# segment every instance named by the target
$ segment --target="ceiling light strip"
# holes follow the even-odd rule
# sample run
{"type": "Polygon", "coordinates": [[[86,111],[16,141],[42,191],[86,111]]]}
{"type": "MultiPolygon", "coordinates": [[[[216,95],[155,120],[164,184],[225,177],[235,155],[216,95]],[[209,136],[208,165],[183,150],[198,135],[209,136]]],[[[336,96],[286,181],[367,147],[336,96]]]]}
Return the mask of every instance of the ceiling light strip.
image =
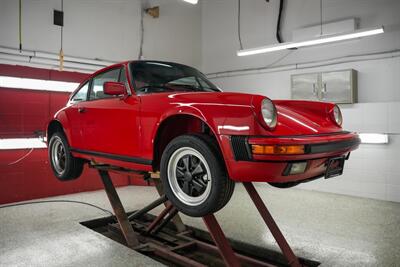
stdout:
{"type": "Polygon", "coordinates": [[[295,42],[287,42],[279,44],[249,49],[246,49],[237,51],[237,56],[246,56],[277,51],[281,50],[297,48],[316,45],[329,43],[336,42],[364,37],[379,34],[384,32],[383,26],[378,28],[367,29],[356,31],[350,33],[331,35],[324,35],[314,39],[295,42]]]}

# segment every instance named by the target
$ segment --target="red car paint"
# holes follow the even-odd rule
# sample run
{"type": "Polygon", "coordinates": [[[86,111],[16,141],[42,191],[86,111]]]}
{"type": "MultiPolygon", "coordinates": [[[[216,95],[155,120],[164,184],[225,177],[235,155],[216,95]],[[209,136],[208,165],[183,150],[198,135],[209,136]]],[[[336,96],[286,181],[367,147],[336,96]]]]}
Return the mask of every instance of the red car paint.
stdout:
{"type": "Polygon", "coordinates": [[[54,120],[60,123],[67,137],[73,156],[102,163],[143,171],[157,171],[160,157],[163,149],[172,138],[181,134],[201,132],[202,124],[207,125],[219,144],[230,178],[237,181],[249,181],[282,182],[299,181],[321,176],[325,173],[328,158],[347,155],[351,151],[357,148],[360,142],[357,134],[343,131],[332,117],[332,110],[335,105],[330,103],[284,100],[273,101],[278,113],[277,126],[271,130],[263,124],[260,109],[261,102],[266,96],[250,94],[222,92],[168,92],[137,95],[128,71],[130,62],[124,62],[103,69],[90,76],[88,80],[100,73],[119,66],[125,66],[129,88],[132,94],[128,96],[80,102],[76,104],[69,103],[54,116],[54,120]],[[302,155],[250,155],[248,160],[238,160],[232,146],[232,136],[241,136],[247,146],[254,144],[299,144],[328,146],[330,150],[302,155]],[[288,162],[307,161],[307,170],[303,174],[289,175],[283,174],[288,162]]]}

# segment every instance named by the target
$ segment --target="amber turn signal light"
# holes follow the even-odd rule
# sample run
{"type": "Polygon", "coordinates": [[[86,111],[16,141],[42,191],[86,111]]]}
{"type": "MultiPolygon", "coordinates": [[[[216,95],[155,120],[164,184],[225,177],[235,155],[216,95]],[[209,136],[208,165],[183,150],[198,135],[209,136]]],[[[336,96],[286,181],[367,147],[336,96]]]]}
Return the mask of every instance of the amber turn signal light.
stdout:
{"type": "Polygon", "coordinates": [[[255,154],[259,155],[268,154],[289,155],[304,154],[305,152],[305,146],[303,145],[252,145],[252,153],[255,154]]]}

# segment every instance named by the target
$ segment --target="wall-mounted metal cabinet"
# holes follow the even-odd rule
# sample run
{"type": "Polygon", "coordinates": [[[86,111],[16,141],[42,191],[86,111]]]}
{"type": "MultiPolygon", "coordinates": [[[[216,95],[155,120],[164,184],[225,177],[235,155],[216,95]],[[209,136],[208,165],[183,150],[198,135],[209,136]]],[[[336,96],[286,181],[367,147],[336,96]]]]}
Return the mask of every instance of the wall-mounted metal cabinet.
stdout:
{"type": "Polygon", "coordinates": [[[292,99],[312,100],[338,103],[342,104],[349,103],[355,103],[357,100],[357,71],[352,69],[348,70],[325,72],[291,75],[291,83],[292,99]]]}

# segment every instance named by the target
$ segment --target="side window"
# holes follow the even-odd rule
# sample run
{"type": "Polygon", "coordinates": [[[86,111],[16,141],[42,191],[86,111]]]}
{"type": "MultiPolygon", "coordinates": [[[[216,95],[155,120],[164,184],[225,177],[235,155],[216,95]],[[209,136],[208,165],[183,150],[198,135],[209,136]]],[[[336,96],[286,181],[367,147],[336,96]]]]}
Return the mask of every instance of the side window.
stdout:
{"type": "Polygon", "coordinates": [[[88,82],[82,86],[77,93],[73,96],[71,100],[73,103],[77,103],[82,101],[86,101],[87,99],[87,94],[89,87],[89,82],[88,82]]]}
{"type": "Polygon", "coordinates": [[[91,89],[89,98],[90,100],[97,99],[107,98],[111,98],[113,96],[106,95],[104,94],[103,89],[103,85],[104,83],[109,81],[118,82],[119,78],[120,70],[120,68],[116,69],[114,69],[100,74],[93,78],[92,83],[92,89],[91,89]]]}

